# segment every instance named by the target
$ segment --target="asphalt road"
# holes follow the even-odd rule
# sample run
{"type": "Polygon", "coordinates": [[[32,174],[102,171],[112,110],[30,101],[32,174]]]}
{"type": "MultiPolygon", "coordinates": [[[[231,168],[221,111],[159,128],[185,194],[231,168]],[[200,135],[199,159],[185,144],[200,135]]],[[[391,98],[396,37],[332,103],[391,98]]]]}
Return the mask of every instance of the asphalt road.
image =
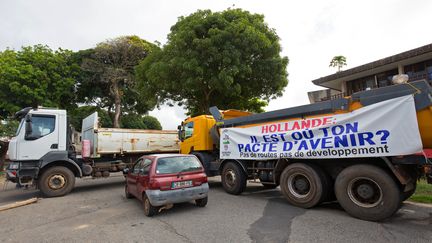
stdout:
{"type": "MultiPolygon", "coordinates": [[[[287,203],[278,189],[270,190],[263,190],[262,186],[255,184],[248,185],[247,191],[240,196],[229,195],[223,191],[219,178],[211,178],[209,200],[207,207],[199,208],[192,203],[176,205],[171,209],[163,212],[153,218],[145,217],[140,203],[137,199],[126,199],[123,192],[124,180],[121,176],[105,179],[91,180],[78,180],[76,187],[71,194],[60,198],[44,198],[33,204],[0,212],[0,241],[5,242],[376,242],[432,242],[432,207],[425,207],[406,203],[396,215],[385,222],[377,223],[359,220],[351,217],[342,210],[337,203],[331,203],[307,210],[294,207],[287,203]]],[[[6,190],[0,191],[0,205],[40,195],[34,190],[15,190],[9,184],[6,190]]]]}

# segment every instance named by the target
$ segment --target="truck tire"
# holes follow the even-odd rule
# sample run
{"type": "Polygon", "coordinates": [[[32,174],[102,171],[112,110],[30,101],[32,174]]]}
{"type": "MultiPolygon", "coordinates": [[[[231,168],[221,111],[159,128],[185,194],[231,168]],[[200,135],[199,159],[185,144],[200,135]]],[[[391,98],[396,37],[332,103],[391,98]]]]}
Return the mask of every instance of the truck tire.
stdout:
{"type": "Polygon", "coordinates": [[[56,197],[63,196],[69,193],[74,187],[75,181],[75,177],[72,171],[66,167],[60,166],[56,166],[49,168],[42,173],[38,180],[38,186],[40,190],[45,197],[56,197]]]}
{"type": "Polygon", "coordinates": [[[399,187],[391,176],[384,170],[376,166],[362,164],[360,165],[354,165],[344,169],[336,178],[335,187],[335,191],[337,199],[346,212],[354,217],[364,220],[375,221],[379,221],[387,218],[394,214],[398,209],[400,204],[401,194],[399,187]]]}
{"type": "Polygon", "coordinates": [[[228,162],[223,166],[221,178],[223,187],[226,192],[230,194],[237,195],[241,194],[245,189],[246,185],[247,179],[245,172],[243,170],[240,165],[234,162],[228,162]]]}
{"type": "Polygon", "coordinates": [[[327,195],[328,187],[327,181],[323,177],[323,172],[319,167],[312,165],[301,163],[295,163],[286,167],[282,173],[280,183],[281,190],[289,203],[297,207],[308,208],[314,207],[325,199],[327,195]]]}
{"type": "Polygon", "coordinates": [[[191,154],[195,155],[200,161],[202,164],[207,175],[209,176],[211,175],[210,166],[210,162],[212,158],[211,157],[209,154],[201,152],[192,152],[191,154]]]}

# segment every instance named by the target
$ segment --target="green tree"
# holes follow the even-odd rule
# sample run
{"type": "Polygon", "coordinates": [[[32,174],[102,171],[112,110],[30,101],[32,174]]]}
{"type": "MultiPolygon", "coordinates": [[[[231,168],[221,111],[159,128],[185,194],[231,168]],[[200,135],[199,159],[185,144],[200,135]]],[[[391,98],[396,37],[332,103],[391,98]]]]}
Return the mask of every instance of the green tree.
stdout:
{"type": "Polygon", "coordinates": [[[288,84],[286,67],[288,63],[288,58],[280,56],[281,48],[276,32],[265,23],[263,15],[250,13],[239,9],[230,9],[220,12],[212,12],[208,10],[200,10],[186,17],[180,17],[177,23],[172,27],[166,44],[163,48],[152,53],[136,68],[136,74],[139,81],[141,92],[157,95],[159,102],[166,102],[173,101],[186,107],[188,114],[193,115],[208,113],[209,107],[215,105],[222,109],[232,108],[260,112],[270,99],[281,96],[284,88],[288,84]]]}
{"type": "Polygon", "coordinates": [[[338,72],[340,72],[342,68],[342,67],[347,65],[346,59],[347,58],[341,55],[337,56],[334,56],[329,65],[329,67],[337,67],[338,69],[337,73],[338,72]]]}
{"type": "Polygon", "coordinates": [[[18,51],[8,49],[4,51],[0,52],[0,120],[10,115],[24,107],[40,105],[50,107],[68,108],[74,106],[75,92],[75,79],[79,72],[79,66],[72,59],[72,51],[60,49],[53,51],[49,47],[41,45],[25,47],[18,51]]]}
{"type": "Polygon", "coordinates": [[[120,118],[123,111],[129,111],[133,112],[144,113],[152,109],[156,104],[156,99],[154,95],[144,96],[137,91],[135,82],[134,71],[135,66],[150,53],[159,47],[136,36],[123,36],[100,43],[93,49],[85,50],[78,53],[76,58],[82,63],[81,67],[83,71],[78,86],[78,92],[79,100],[88,104],[95,104],[101,108],[107,109],[112,114],[113,127],[120,127],[120,118]]]}
{"type": "Polygon", "coordinates": [[[3,137],[10,137],[14,136],[18,127],[19,123],[18,121],[10,119],[5,119],[7,120],[0,121],[0,138],[3,137]]]}
{"type": "Polygon", "coordinates": [[[69,111],[69,117],[71,125],[78,131],[81,131],[82,124],[82,120],[91,114],[95,112],[98,112],[99,119],[101,127],[112,127],[112,121],[107,111],[95,106],[82,106],[75,109],[69,111]]]}
{"type": "MultiPolygon", "coordinates": [[[[96,106],[82,106],[77,108],[70,111],[69,114],[70,123],[77,131],[81,131],[82,121],[84,118],[97,111],[99,117],[101,126],[107,128],[112,127],[112,121],[107,111],[96,106]]],[[[162,126],[156,118],[148,115],[144,116],[137,114],[133,113],[129,113],[122,116],[120,122],[121,128],[136,129],[146,129],[161,130],[162,126]]]]}
{"type": "Polygon", "coordinates": [[[140,115],[136,114],[128,114],[123,116],[121,120],[122,128],[135,129],[143,129],[158,130],[162,130],[162,127],[159,121],[155,117],[147,115],[145,116],[140,115]]]}

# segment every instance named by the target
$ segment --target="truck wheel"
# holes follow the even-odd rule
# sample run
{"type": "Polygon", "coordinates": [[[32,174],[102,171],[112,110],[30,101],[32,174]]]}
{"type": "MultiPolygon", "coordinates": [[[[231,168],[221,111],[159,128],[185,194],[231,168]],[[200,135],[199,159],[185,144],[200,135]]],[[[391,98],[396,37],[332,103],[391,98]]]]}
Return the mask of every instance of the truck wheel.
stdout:
{"type": "Polygon", "coordinates": [[[221,178],[224,189],[227,193],[235,195],[241,194],[244,190],[245,189],[247,180],[246,175],[241,167],[237,163],[233,162],[227,162],[224,166],[222,172],[221,178]]]}
{"type": "Polygon", "coordinates": [[[379,167],[364,164],[362,165],[354,165],[344,169],[336,178],[335,187],[336,198],[347,213],[357,218],[365,220],[376,221],[382,220],[387,218],[394,214],[399,209],[401,194],[399,188],[395,182],[389,174],[379,167]]]}
{"type": "Polygon", "coordinates": [[[144,213],[146,216],[151,217],[158,213],[158,207],[151,205],[150,201],[146,195],[144,193],[142,200],[143,205],[144,213]]]}
{"type": "Polygon", "coordinates": [[[281,190],[284,195],[288,201],[292,205],[304,208],[310,208],[315,206],[321,202],[325,198],[327,194],[327,186],[326,182],[322,179],[322,173],[320,168],[315,166],[301,163],[295,163],[286,167],[282,173],[280,181],[281,190]]]}
{"type": "Polygon", "coordinates": [[[195,155],[200,161],[202,164],[207,175],[208,173],[209,175],[209,165],[211,158],[209,158],[210,156],[208,154],[200,152],[192,152],[191,154],[195,155]]]}
{"type": "Polygon", "coordinates": [[[47,197],[56,197],[63,196],[69,193],[73,189],[75,182],[75,177],[71,170],[65,167],[61,166],[56,166],[49,168],[45,171],[42,174],[39,178],[38,182],[38,186],[43,195],[47,197]]]}
{"type": "Polygon", "coordinates": [[[125,196],[128,200],[129,199],[133,198],[132,194],[129,193],[127,183],[125,186],[125,196]]]}

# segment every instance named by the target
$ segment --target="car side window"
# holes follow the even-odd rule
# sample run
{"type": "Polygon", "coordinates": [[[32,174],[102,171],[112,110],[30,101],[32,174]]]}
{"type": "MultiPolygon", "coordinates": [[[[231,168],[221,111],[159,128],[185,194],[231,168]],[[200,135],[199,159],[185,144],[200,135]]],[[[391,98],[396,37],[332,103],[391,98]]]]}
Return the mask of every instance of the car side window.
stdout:
{"type": "Polygon", "coordinates": [[[143,160],[141,159],[137,161],[133,168],[133,169],[132,173],[137,174],[138,174],[141,167],[142,163],[143,160]]]}
{"type": "Polygon", "coordinates": [[[151,167],[150,165],[152,164],[152,160],[148,159],[145,159],[143,162],[143,167],[142,165],[143,171],[142,175],[143,174],[144,175],[148,175],[151,167]]]}

